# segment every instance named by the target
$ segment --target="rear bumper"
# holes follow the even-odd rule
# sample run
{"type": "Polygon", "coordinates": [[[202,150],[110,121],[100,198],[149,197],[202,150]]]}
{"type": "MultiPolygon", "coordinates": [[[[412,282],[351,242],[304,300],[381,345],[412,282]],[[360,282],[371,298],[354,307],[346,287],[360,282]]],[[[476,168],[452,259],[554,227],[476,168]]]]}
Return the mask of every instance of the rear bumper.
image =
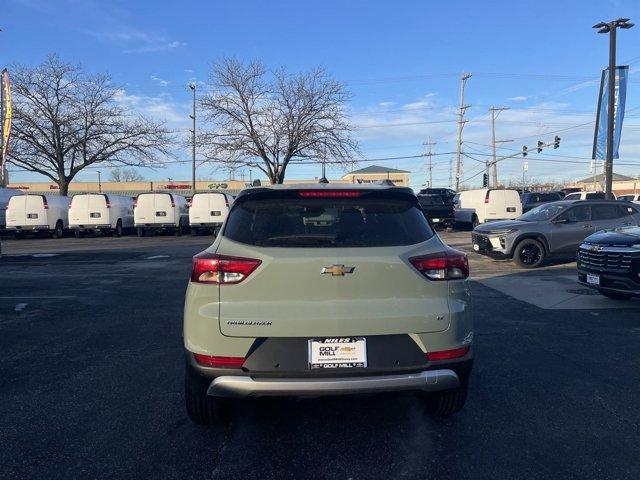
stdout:
{"type": "Polygon", "coordinates": [[[135,223],[134,226],[136,228],[159,229],[178,228],[176,224],[174,223],[135,223]]]}
{"type": "Polygon", "coordinates": [[[207,228],[217,227],[221,227],[223,223],[221,222],[210,222],[212,223],[206,222],[200,222],[198,223],[190,222],[190,226],[192,227],[207,228]]]}
{"type": "Polygon", "coordinates": [[[85,224],[81,225],[70,225],[70,228],[76,230],[97,230],[112,229],[113,227],[109,224],[85,224]]]}
{"type": "Polygon", "coordinates": [[[312,396],[369,393],[409,390],[426,391],[438,391],[452,389],[458,387],[460,383],[458,376],[453,370],[445,369],[439,369],[405,374],[339,378],[293,378],[289,379],[277,378],[266,378],[258,379],[246,376],[221,376],[214,379],[209,386],[207,393],[212,396],[232,398],[245,397],[278,396],[312,396]]]}
{"type": "Polygon", "coordinates": [[[6,228],[7,230],[20,231],[32,231],[51,230],[51,228],[47,225],[42,225],[14,226],[8,226],[7,224],[6,228]]]}

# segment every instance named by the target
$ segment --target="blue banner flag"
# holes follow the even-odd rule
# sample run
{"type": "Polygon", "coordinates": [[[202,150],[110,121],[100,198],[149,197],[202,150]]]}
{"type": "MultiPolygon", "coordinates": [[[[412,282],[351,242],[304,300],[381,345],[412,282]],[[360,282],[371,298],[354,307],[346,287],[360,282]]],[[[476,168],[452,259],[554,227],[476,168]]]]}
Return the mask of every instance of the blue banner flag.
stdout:
{"type": "MultiPolygon", "coordinates": [[[[608,113],[609,86],[608,79],[608,69],[604,69],[602,73],[598,104],[592,158],[595,159],[606,159],[607,141],[608,113]]],[[[618,66],[616,69],[614,97],[614,115],[613,158],[619,158],[619,147],[624,116],[626,93],[628,74],[628,66],[618,66]]]]}

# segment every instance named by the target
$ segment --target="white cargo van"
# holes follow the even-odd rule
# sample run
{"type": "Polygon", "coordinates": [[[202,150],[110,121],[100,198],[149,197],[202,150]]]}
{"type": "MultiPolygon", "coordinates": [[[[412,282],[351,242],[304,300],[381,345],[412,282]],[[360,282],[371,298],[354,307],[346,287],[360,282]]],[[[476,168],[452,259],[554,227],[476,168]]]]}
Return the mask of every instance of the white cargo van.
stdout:
{"type": "Polygon", "coordinates": [[[69,207],[69,225],[79,239],[87,231],[99,231],[103,233],[109,232],[121,237],[124,231],[132,229],[134,225],[133,212],[133,199],[129,197],[96,193],[88,193],[86,194],[77,194],[72,197],[69,207]]]}
{"type": "Polygon", "coordinates": [[[626,201],[638,204],[640,204],[640,194],[636,193],[634,194],[625,194],[617,197],[617,200],[622,201],[626,201]]]}
{"type": "Polygon", "coordinates": [[[566,195],[562,200],[602,200],[606,198],[605,192],[601,191],[585,191],[581,192],[573,192],[566,195]]]}
{"type": "Polygon", "coordinates": [[[13,196],[20,195],[22,192],[19,190],[4,188],[0,187],[0,229],[5,228],[6,224],[6,210],[9,200],[13,196]]]}
{"type": "Polygon", "coordinates": [[[174,231],[177,235],[181,235],[188,226],[189,219],[186,199],[182,196],[170,193],[162,193],[151,192],[139,194],[134,205],[134,223],[139,237],[144,236],[149,230],[164,231],[174,231]]]}
{"type": "Polygon", "coordinates": [[[486,189],[471,190],[460,192],[454,197],[455,215],[455,219],[456,223],[465,224],[469,224],[474,228],[479,224],[499,220],[507,220],[514,219],[522,215],[522,204],[520,198],[519,192],[515,190],[497,189],[486,189]]]}
{"type": "Polygon", "coordinates": [[[200,229],[211,229],[215,233],[218,231],[226,219],[231,205],[233,202],[233,197],[228,194],[220,192],[203,192],[194,194],[189,203],[189,222],[192,234],[196,235],[200,229]]]}
{"type": "Polygon", "coordinates": [[[7,229],[15,232],[17,236],[22,236],[25,232],[38,231],[50,232],[54,238],[62,238],[64,231],[68,226],[68,196],[32,194],[21,194],[16,196],[12,196],[9,200],[6,212],[7,229]]]}

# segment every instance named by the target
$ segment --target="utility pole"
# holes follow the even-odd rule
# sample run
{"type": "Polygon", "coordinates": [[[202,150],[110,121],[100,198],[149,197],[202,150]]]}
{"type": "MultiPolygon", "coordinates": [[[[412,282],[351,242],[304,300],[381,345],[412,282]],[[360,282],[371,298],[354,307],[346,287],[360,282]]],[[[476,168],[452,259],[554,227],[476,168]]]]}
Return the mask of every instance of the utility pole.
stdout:
{"type": "Polygon", "coordinates": [[[525,161],[523,164],[522,179],[522,192],[524,195],[525,187],[525,174],[528,170],[528,162],[525,161]]]}
{"type": "MultiPolygon", "coordinates": [[[[495,125],[495,121],[500,112],[504,111],[509,109],[505,107],[491,107],[489,111],[491,115],[492,146],[491,179],[491,186],[495,189],[498,185],[497,173],[496,152],[496,144],[495,125]]],[[[489,177],[489,163],[486,166],[486,173],[489,177]]]]}
{"type": "Polygon", "coordinates": [[[432,171],[433,167],[432,162],[432,151],[431,147],[437,143],[435,142],[431,142],[431,137],[429,137],[428,141],[422,144],[424,146],[428,148],[426,155],[428,158],[428,164],[427,168],[428,172],[428,188],[432,188],[433,187],[432,176],[432,171]]]}
{"type": "Polygon", "coordinates": [[[460,181],[462,169],[462,133],[465,122],[464,115],[468,106],[464,104],[464,94],[466,82],[472,75],[469,73],[464,73],[461,75],[460,88],[460,102],[458,116],[458,129],[457,134],[456,157],[456,167],[455,190],[458,191],[460,186],[460,181]]]}
{"type": "Polygon", "coordinates": [[[192,114],[189,116],[192,120],[192,128],[190,131],[192,135],[192,193],[195,194],[196,192],[196,85],[193,83],[188,86],[192,91],[192,114]]]}
{"type": "Polygon", "coordinates": [[[102,192],[101,185],[101,171],[97,171],[98,179],[98,191],[101,192],[102,192]]]}
{"type": "Polygon", "coordinates": [[[607,199],[614,199],[612,189],[613,163],[613,151],[615,120],[615,100],[617,96],[615,92],[616,62],[616,32],[617,28],[627,29],[631,28],[635,25],[629,22],[629,18],[620,18],[610,22],[601,22],[593,26],[593,28],[599,28],[598,33],[609,33],[609,56],[608,79],[608,104],[607,147],[605,165],[605,195],[607,199]]]}

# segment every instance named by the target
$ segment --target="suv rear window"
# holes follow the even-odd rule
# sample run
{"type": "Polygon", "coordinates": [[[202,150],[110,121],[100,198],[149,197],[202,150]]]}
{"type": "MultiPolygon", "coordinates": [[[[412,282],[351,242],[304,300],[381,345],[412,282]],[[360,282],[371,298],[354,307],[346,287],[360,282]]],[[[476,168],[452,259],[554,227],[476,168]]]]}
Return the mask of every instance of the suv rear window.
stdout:
{"type": "Polygon", "coordinates": [[[376,247],[410,245],[420,243],[432,237],[433,233],[416,201],[406,194],[399,194],[392,192],[363,192],[361,196],[350,198],[339,198],[329,197],[317,198],[301,197],[297,191],[265,192],[238,198],[230,213],[222,236],[241,243],[265,247],[303,247],[307,248],[354,247],[376,247]]]}

